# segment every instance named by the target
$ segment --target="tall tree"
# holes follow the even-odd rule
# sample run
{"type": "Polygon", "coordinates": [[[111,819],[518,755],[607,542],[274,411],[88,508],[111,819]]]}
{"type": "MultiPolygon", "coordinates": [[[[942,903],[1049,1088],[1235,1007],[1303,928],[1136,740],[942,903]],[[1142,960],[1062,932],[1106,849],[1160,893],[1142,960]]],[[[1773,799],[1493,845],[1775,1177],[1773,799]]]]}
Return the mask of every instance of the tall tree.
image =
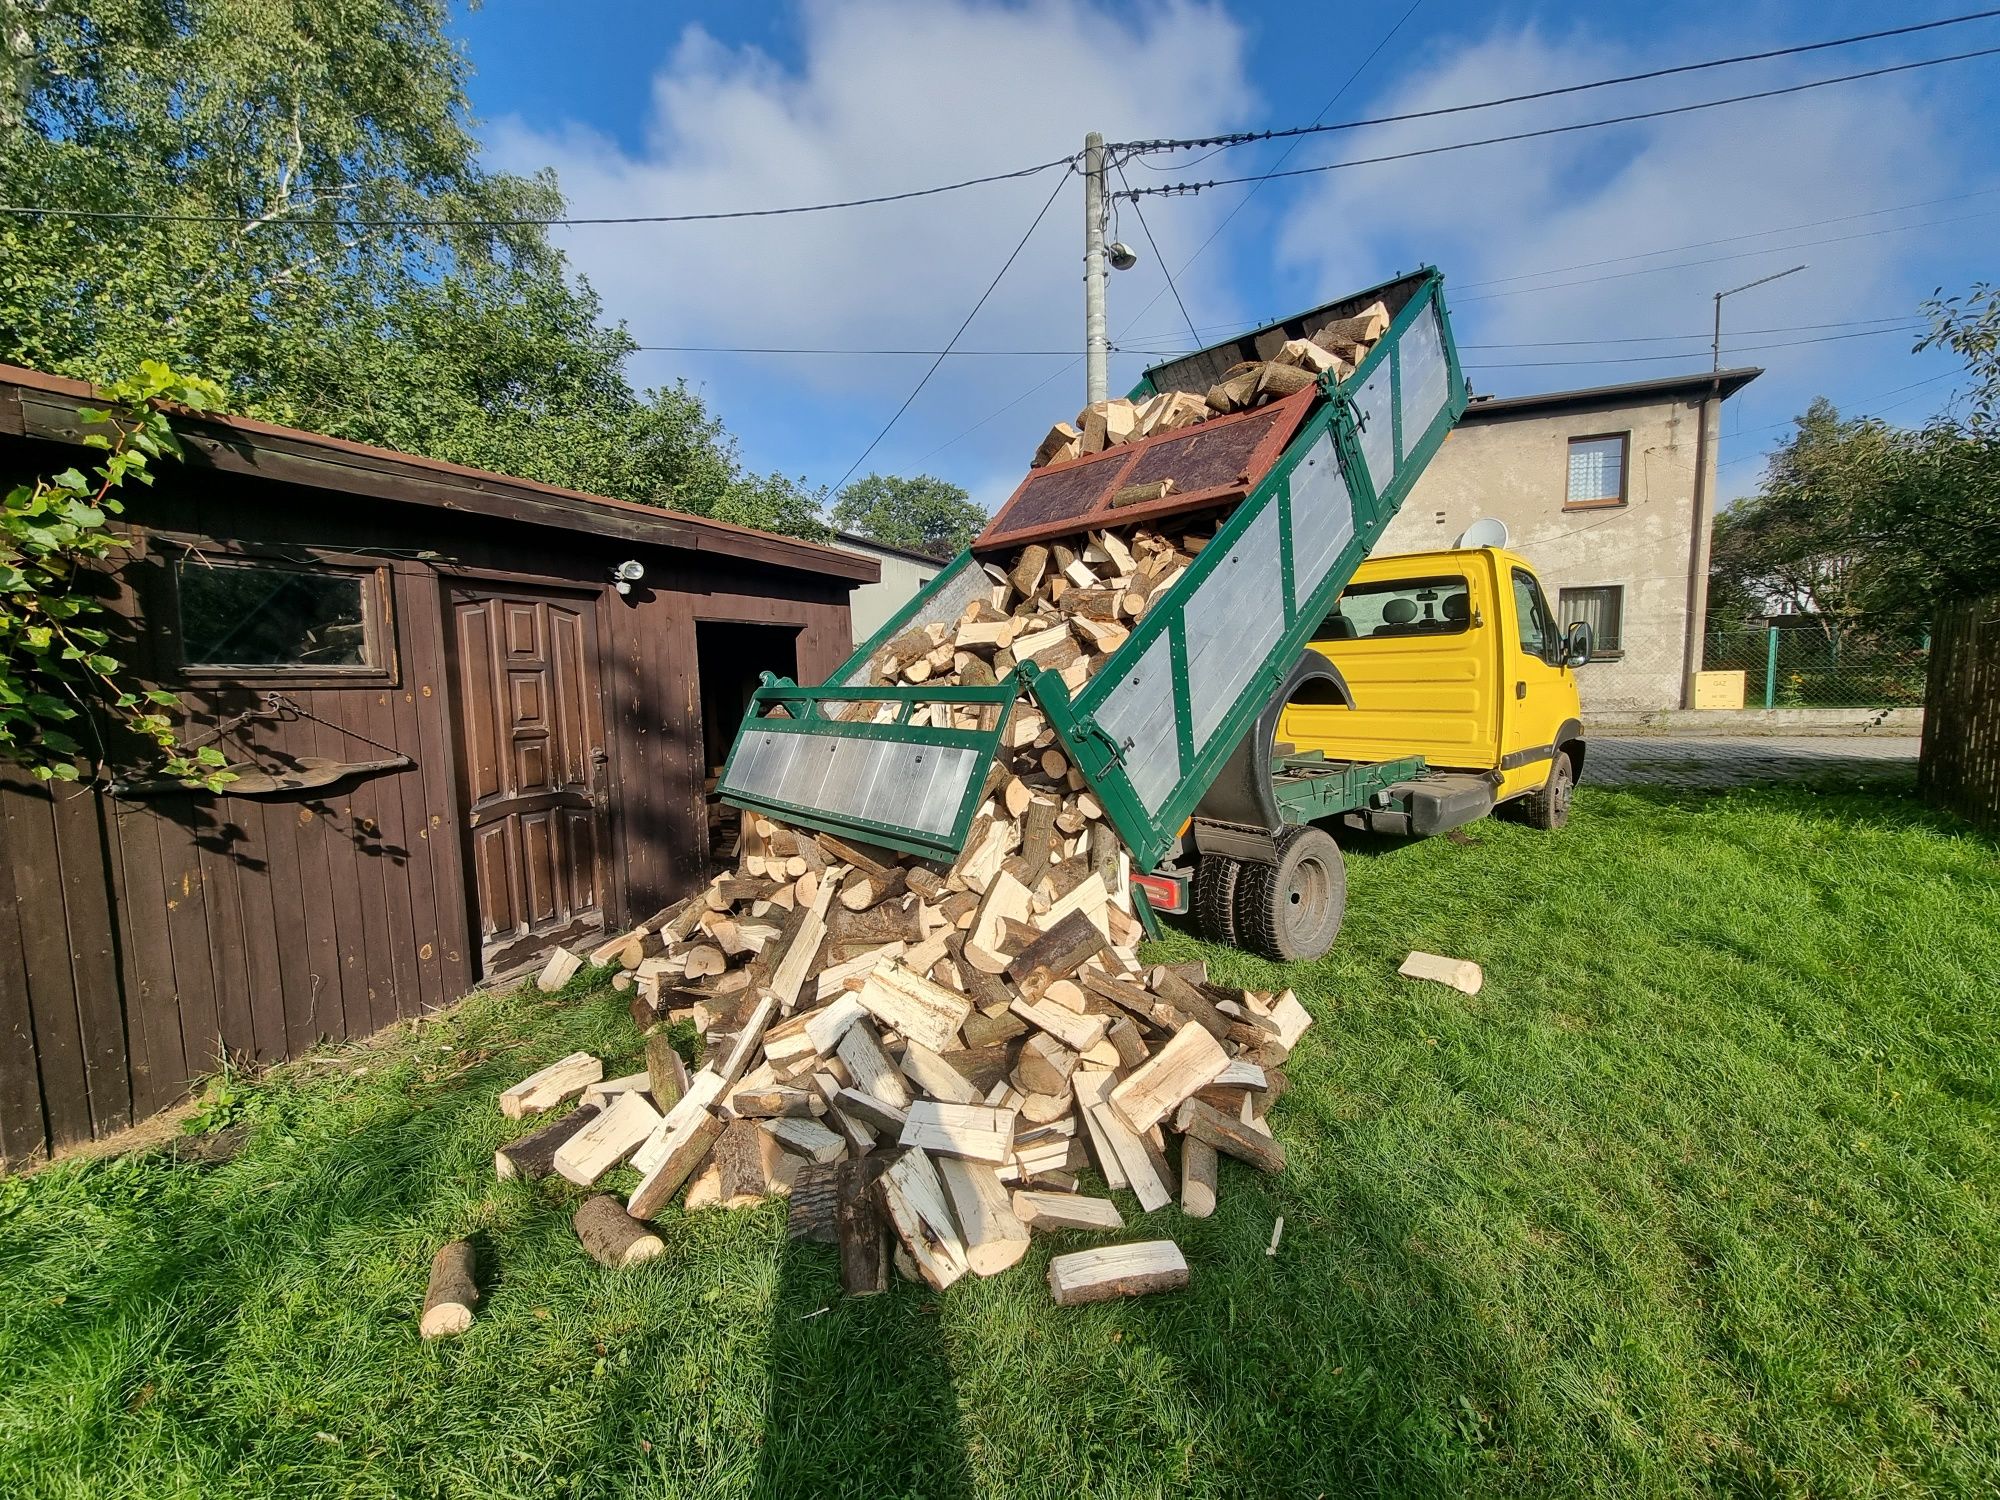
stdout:
{"type": "Polygon", "coordinates": [[[831,513],[834,528],[866,536],[885,543],[943,557],[955,555],[983,530],[989,518],[963,488],[927,474],[910,478],[872,474],[843,488],[831,513]]]}
{"type": "Polygon", "coordinates": [[[46,0],[8,8],[6,46],[19,65],[0,80],[0,200],[81,212],[46,216],[0,215],[0,359],[99,380],[156,358],[215,377],[233,409],[364,441],[699,513],[748,514],[810,532],[820,527],[817,498],[783,478],[749,477],[719,425],[684,387],[635,394],[623,371],[635,344],[621,327],[604,327],[594,292],[570,281],[540,222],[563,211],[554,179],[490,173],[481,168],[465,96],[466,61],[446,35],[444,0],[46,0]]]}

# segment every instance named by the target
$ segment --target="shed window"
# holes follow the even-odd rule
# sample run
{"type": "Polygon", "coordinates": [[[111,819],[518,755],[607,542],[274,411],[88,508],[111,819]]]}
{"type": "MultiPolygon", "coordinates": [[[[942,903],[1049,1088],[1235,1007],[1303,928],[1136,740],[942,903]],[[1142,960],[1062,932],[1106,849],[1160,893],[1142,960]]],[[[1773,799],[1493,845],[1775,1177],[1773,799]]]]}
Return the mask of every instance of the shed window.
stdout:
{"type": "Polygon", "coordinates": [[[376,578],[374,573],[188,557],[176,563],[182,662],[187,668],[295,669],[314,672],[367,670],[379,666],[374,627],[376,578]]]}
{"type": "Polygon", "coordinates": [[[1569,439],[1566,504],[1571,506],[1623,504],[1626,498],[1627,453],[1629,434],[1606,435],[1569,439]]]}
{"type": "Polygon", "coordinates": [[[1616,656],[1622,652],[1622,586],[1594,586],[1559,590],[1559,609],[1564,629],[1578,621],[1589,623],[1593,634],[1593,657],[1616,656]]]}

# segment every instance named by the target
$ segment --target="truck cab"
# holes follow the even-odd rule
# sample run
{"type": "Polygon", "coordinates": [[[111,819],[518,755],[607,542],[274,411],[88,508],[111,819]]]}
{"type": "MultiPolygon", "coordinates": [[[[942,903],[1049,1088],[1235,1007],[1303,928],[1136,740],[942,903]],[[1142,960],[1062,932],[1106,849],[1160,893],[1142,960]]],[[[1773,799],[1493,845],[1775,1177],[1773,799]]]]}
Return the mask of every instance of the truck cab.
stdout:
{"type": "Polygon", "coordinates": [[[1311,648],[1330,662],[1347,684],[1352,703],[1291,703],[1280,717],[1277,737],[1304,753],[1319,752],[1332,762],[1383,762],[1420,754],[1431,774],[1420,806],[1400,798],[1400,808],[1357,809],[1346,818],[1350,826],[1384,832],[1429,833],[1470,821],[1501,803],[1512,803],[1539,827],[1559,828],[1567,819],[1571,788],[1582,769],[1585,748],[1575,670],[1590,654],[1587,626],[1562,632],[1529,561],[1503,546],[1482,546],[1372,558],[1361,565],[1315,633],[1311,648]]]}

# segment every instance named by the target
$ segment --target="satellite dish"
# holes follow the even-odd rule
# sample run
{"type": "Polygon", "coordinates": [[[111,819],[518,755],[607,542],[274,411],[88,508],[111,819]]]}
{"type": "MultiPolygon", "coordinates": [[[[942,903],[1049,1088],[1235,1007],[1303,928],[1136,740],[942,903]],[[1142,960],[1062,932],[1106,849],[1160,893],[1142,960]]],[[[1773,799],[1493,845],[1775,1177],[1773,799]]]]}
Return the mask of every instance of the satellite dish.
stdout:
{"type": "Polygon", "coordinates": [[[1510,537],[1506,524],[1499,517],[1484,517],[1472,523],[1456,540],[1454,547],[1459,549],[1482,548],[1504,548],[1509,545],[1510,537]]]}

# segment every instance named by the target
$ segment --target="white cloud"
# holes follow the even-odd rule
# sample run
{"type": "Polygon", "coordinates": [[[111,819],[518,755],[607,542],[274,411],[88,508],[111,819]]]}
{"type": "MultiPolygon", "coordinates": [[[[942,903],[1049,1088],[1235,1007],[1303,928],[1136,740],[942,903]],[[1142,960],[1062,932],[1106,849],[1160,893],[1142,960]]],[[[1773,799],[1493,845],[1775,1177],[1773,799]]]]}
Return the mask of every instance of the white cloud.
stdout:
{"type": "MultiPolygon", "coordinates": [[[[1803,225],[1949,194],[1956,169],[1946,122],[1928,99],[1923,74],[1633,124],[1331,173],[1302,192],[1279,247],[1290,263],[1318,268],[1332,281],[1368,276],[1417,255],[1445,268],[1460,343],[1517,346],[1464,351],[1467,366],[1680,351],[1683,357],[1615,365],[1574,364],[1471,371],[1476,390],[1527,391],[1627,380],[1706,366],[1707,341],[1601,347],[1524,347],[1534,343],[1706,332],[1716,292],[1805,261],[1809,270],[1726,303],[1724,348],[1811,338],[1814,334],[1728,332],[1889,316],[1911,318],[1928,283],[1915,266],[1966,228],[1868,234],[1892,224],[1991,210],[1990,200],[1833,223],[1772,237],[1728,239],[1777,226],[1803,225]],[[1635,276],[1622,273],[1679,262],[1702,262],[1635,276]],[[1665,247],[1696,246],[1669,254],[1622,260],[1665,247]],[[1497,281],[1564,266],[1560,275],[1497,281]],[[1523,290],[1555,282],[1575,283],[1547,292],[1523,290]]],[[[1632,72],[1661,61],[1578,34],[1557,38],[1531,28],[1505,31],[1454,51],[1371,106],[1370,113],[1399,113],[1632,72]]],[[[1373,155],[1748,92],[1842,71],[1820,62],[1724,72],[1362,132],[1341,141],[1342,155],[1373,155]]],[[[1799,409],[1814,390],[1861,364],[1881,367],[1880,390],[1932,372],[1911,359],[1907,335],[1736,353],[1732,362],[1764,364],[1770,373],[1752,389],[1757,417],[1799,409]]]]}
{"type": "MultiPolygon", "coordinates": [[[[986,0],[819,0],[800,9],[800,66],[790,70],[754,48],[729,48],[696,27],[685,30],[657,75],[643,149],[632,153],[583,128],[500,121],[488,141],[493,165],[515,171],[553,166],[576,215],[693,211],[850,198],[985,174],[1070,154],[1093,127],[1113,138],[1240,124],[1252,106],[1241,29],[1218,7],[1181,1],[1108,11],[1074,0],[1005,5],[986,0]]],[[[1053,174],[887,207],[762,220],[566,232],[561,243],[641,343],[934,348],[956,327],[1056,184],[1053,174]]],[[[701,359],[655,356],[638,373],[655,382],[683,373],[707,389],[754,461],[834,479],[923,371],[921,359],[701,359]]],[[[971,348],[1080,349],[1080,193],[1073,178],[964,341],[971,348]]],[[[938,444],[1057,368],[1050,360],[951,360],[870,464],[912,468],[938,444]]],[[[992,478],[1050,422],[1081,404],[1081,370],[1059,379],[931,466],[977,484],[988,500],[1012,487],[992,478]]],[[[1211,223],[1205,205],[1174,223],[1183,257],[1211,223]]],[[[1157,284],[1150,269],[1119,280],[1142,300],[1157,284]]],[[[1212,294],[1210,312],[1234,312],[1212,294]]]]}

